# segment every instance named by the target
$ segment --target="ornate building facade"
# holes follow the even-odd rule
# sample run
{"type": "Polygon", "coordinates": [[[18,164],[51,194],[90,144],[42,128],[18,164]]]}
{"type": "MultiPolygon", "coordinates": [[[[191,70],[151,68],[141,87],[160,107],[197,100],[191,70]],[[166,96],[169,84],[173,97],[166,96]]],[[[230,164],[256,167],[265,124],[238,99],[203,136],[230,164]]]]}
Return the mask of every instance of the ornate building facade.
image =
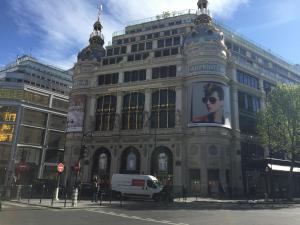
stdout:
{"type": "MultiPolygon", "coordinates": [[[[90,45],[78,54],[78,60],[74,69],[74,83],[71,95],[71,103],[69,111],[69,131],[66,144],[65,159],[69,165],[74,165],[80,160],[81,167],[79,176],[82,182],[90,182],[95,175],[108,182],[113,173],[153,174],[163,183],[171,177],[176,188],[187,187],[189,192],[213,195],[218,193],[220,189],[242,194],[245,187],[245,174],[242,163],[243,154],[250,155],[249,150],[255,153],[254,157],[264,158],[268,153],[259,147],[255,133],[255,114],[264,104],[267,88],[279,82],[298,83],[300,79],[300,70],[211,20],[206,0],[198,0],[198,10],[174,13],[164,13],[159,16],[127,26],[125,30],[114,34],[111,45],[103,48],[104,40],[101,32],[102,26],[99,20],[94,24],[94,30],[90,38],[90,45]]],[[[69,168],[67,172],[68,179],[74,179],[74,172],[69,168]]]]}

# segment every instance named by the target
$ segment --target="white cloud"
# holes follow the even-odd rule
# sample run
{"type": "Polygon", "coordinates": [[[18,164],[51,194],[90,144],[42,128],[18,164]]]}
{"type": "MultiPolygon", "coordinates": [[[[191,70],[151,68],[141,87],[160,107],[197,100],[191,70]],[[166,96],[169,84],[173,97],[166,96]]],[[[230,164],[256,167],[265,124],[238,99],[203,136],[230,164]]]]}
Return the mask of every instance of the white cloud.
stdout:
{"type": "MultiPolygon", "coordinates": [[[[48,0],[11,0],[10,3],[13,14],[12,16],[17,23],[19,30],[26,35],[31,35],[40,39],[34,40],[33,53],[36,57],[43,60],[65,68],[71,67],[76,60],[76,56],[79,50],[87,45],[89,36],[92,30],[92,26],[96,19],[97,15],[97,4],[100,3],[96,0],[66,0],[62,1],[48,0]]],[[[166,11],[178,11],[188,9],[197,9],[197,0],[134,0],[107,0],[102,2],[104,3],[103,15],[101,17],[102,23],[104,27],[103,31],[106,38],[106,43],[111,40],[111,36],[114,31],[122,30],[128,22],[135,20],[151,17],[166,11]]],[[[240,5],[248,2],[248,0],[210,0],[210,7],[212,12],[220,17],[227,18],[231,16],[240,5]]]]}

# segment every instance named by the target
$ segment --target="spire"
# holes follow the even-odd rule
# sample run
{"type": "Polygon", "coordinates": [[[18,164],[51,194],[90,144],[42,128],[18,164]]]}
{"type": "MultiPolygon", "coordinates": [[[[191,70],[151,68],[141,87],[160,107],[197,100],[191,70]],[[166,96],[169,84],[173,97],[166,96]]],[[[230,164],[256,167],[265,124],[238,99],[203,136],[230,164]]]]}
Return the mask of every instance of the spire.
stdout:
{"type": "Polygon", "coordinates": [[[102,6],[101,4],[99,8],[98,6],[98,13],[97,20],[94,24],[93,27],[94,29],[90,37],[89,41],[91,45],[95,45],[99,44],[103,46],[104,44],[104,37],[102,33],[101,32],[103,27],[100,21],[100,17],[102,10],[102,6]]]}
{"type": "Polygon", "coordinates": [[[198,13],[197,11],[198,16],[195,20],[195,24],[198,25],[206,23],[211,23],[212,19],[210,15],[210,13],[208,7],[208,0],[198,0],[197,7],[198,5],[198,13]]]}

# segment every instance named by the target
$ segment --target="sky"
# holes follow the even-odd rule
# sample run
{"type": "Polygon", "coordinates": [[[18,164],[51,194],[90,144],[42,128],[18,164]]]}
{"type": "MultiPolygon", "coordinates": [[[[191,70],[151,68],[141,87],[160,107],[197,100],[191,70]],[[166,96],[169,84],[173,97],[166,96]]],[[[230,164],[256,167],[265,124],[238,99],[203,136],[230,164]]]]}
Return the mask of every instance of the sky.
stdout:
{"type": "MultiPolygon", "coordinates": [[[[92,31],[93,25],[97,18],[99,5],[102,4],[101,20],[103,25],[103,32],[106,44],[111,40],[112,32],[123,30],[130,22],[155,16],[166,11],[172,12],[188,9],[197,9],[197,0],[90,0],[0,0],[0,68],[9,63],[15,61],[16,57],[25,54],[31,55],[44,63],[54,65],[66,69],[71,68],[76,61],[78,52],[88,45],[89,36],[92,31]]],[[[292,64],[300,64],[300,17],[297,12],[300,7],[300,0],[209,0],[209,7],[214,18],[234,31],[286,60],[292,64]]]]}

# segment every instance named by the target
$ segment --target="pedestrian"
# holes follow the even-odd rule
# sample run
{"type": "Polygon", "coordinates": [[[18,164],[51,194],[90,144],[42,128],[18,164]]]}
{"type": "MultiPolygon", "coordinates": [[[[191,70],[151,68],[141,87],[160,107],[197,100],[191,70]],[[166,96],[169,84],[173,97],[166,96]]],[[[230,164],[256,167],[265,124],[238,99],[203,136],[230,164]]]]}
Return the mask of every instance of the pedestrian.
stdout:
{"type": "Polygon", "coordinates": [[[92,182],[92,194],[93,194],[92,198],[92,202],[97,202],[98,200],[98,184],[97,177],[94,177],[94,178],[92,182]]]}

